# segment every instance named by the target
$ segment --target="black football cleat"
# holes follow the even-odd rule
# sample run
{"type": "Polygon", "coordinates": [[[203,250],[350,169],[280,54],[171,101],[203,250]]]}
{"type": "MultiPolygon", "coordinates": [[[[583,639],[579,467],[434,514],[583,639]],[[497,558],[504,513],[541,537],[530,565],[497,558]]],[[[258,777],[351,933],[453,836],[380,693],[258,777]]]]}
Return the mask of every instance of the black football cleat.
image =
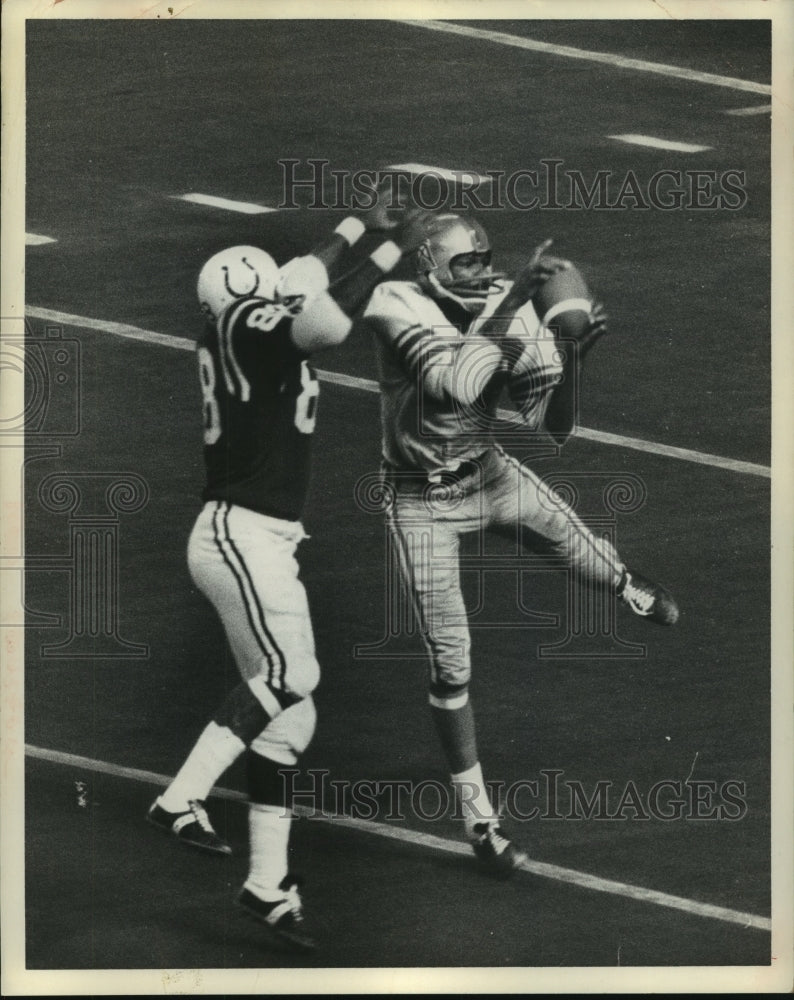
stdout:
{"type": "Polygon", "coordinates": [[[669,592],[635,572],[624,569],[622,578],[616,592],[618,597],[636,614],[658,624],[668,626],[675,624],[679,616],[679,609],[676,601],[669,592]]]}
{"type": "Polygon", "coordinates": [[[156,800],[148,811],[147,821],[165,832],[175,835],[179,841],[188,846],[210,853],[227,856],[232,853],[231,846],[218,836],[211,823],[204,807],[204,802],[199,800],[191,800],[187,811],[174,813],[163,809],[156,800]]]}
{"type": "Polygon", "coordinates": [[[474,827],[475,837],[472,841],[472,848],[483,872],[494,877],[504,879],[508,878],[528,860],[526,854],[515,846],[504,834],[497,821],[477,823],[474,827]]]}
{"type": "Polygon", "coordinates": [[[249,915],[264,925],[267,935],[267,943],[279,949],[295,953],[308,953],[316,950],[316,942],[306,929],[302,904],[299,893],[299,881],[293,876],[288,875],[278,886],[284,893],[284,897],[271,901],[265,901],[246,888],[242,889],[237,899],[238,905],[249,915]]]}

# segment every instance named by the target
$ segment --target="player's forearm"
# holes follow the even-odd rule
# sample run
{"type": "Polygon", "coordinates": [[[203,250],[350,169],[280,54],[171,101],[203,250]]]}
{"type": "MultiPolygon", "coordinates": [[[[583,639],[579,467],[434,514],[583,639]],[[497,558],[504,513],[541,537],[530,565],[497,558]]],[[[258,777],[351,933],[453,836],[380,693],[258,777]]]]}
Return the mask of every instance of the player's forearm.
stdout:
{"type": "Polygon", "coordinates": [[[388,240],[375,250],[363,263],[333,284],[326,292],[316,297],[306,309],[295,318],[292,327],[292,340],[299,349],[309,353],[337,346],[346,339],[352,328],[352,318],[357,309],[366,301],[374,288],[396,264],[401,255],[400,248],[388,240]]]}
{"type": "Polygon", "coordinates": [[[508,349],[508,334],[512,323],[518,311],[526,304],[526,300],[511,290],[498,306],[498,311],[482,323],[477,329],[478,334],[508,349]]]}
{"type": "Polygon", "coordinates": [[[454,360],[451,364],[434,369],[435,380],[429,383],[432,394],[440,398],[448,397],[463,405],[470,405],[484,393],[502,365],[502,353],[497,344],[484,337],[476,335],[466,339],[455,355],[454,360]]]}
{"type": "Polygon", "coordinates": [[[337,280],[329,287],[329,293],[334,300],[347,315],[352,317],[355,313],[366,301],[374,289],[389,271],[395,267],[403,251],[393,242],[389,240],[380,245],[360,265],[337,280]]]}
{"type": "Polygon", "coordinates": [[[581,359],[577,343],[567,343],[564,349],[566,357],[563,367],[562,378],[552,393],[546,410],[544,426],[558,444],[562,445],[567,441],[575,427],[578,419],[578,391],[581,373],[581,359]]]}
{"type": "Polygon", "coordinates": [[[355,216],[348,216],[339,224],[331,235],[312,250],[311,254],[319,259],[324,265],[328,271],[335,265],[344,253],[358,241],[365,231],[365,224],[355,216]]]}

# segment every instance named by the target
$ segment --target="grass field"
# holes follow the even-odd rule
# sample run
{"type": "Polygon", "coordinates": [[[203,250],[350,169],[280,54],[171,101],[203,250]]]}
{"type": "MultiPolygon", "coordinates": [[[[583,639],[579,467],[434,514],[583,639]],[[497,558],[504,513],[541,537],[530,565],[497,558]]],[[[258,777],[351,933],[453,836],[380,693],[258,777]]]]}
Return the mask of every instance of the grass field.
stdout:
{"type": "MultiPolygon", "coordinates": [[[[619,636],[644,651],[634,657],[539,655],[566,636],[565,576],[527,570],[465,575],[473,617],[474,699],[486,776],[511,784],[558,771],[563,781],[647,790],[667,780],[717,803],[728,781],[743,805],[726,819],[702,804],[683,818],[532,819],[510,827],[538,866],[502,886],[478,875],[450,816],[388,818],[384,799],[369,825],[304,818],[295,823],[295,862],[307,875],[306,905],[317,922],[322,949],[307,968],[770,967],[770,117],[770,39],[768,23],[707,22],[464,22],[559,48],[539,50],[388,21],[27,22],[27,231],[55,241],[26,248],[26,304],[35,344],[57,330],[71,353],[69,387],[50,393],[47,427],[28,436],[25,712],[26,772],[26,961],[28,969],[257,969],[307,964],[267,952],[231,904],[246,867],[243,772],[232,768],[211,808],[236,853],[221,864],[182,851],[142,822],[158,778],[172,773],[236,673],[211,610],[191,585],[183,555],[202,486],[198,385],[189,343],[201,328],[193,290],[199,265],[215,250],[238,242],[264,245],[280,260],[304,251],[340,217],[340,212],[284,209],[255,215],[180,199],[189,192],[276,208],[282,201],[282,159],[323,159],[340,171],[410,162],[508,174],[554,160],[586,177],[635,175],[644,189],[658,171],[681,172],[685,186],[733,173],[748,196],[740,208],[501,209],[479,214],[492,236],[498,265],[510,271],[545,237],[579,264],[611,316],[611,332],[590,358],[582,392],[581,433],[535,469],[582,483],[583,515],[600,517],[603,485],[630,474],[645,484],[645,504],[613,523],[618,547],[628,562],[671,588],[683,609],[678,627],[667,632],[622,615],[619,636]],[[132,645],[51,648],[68,640],[75,611],[71,563],[81,516],[111,540],[118,566],[116,638],[132,645]],[[139,510],[101,515],[108,482],[132,478],[145,486],[139,510]],[[681,68],[679,76],[567,56],[561,45],[681,68]],[[47,478],[77,475],[85,498],[80,509],[44,502],[47,478]],[[695,153],[615,139],[628,134],[703,148],[695,153]],[[755,91],[703,78],[751,81],[755,91]],[[80,433],[65,431],[76,412],[80,433]]],[[[379,436],[373,350],[357,331],[342,348],[317,360],[323,378],[312,487],[300,556],[322,667],[318,731],[303,763],[341,782],[445,780],[426,705],[425,664],[417,635],[385,636],[384,525],[355,502],[356,484],[379,468],[379,436]]],[[[494,539],[487,554],[507,558],[509,546],[494,539]]]]}

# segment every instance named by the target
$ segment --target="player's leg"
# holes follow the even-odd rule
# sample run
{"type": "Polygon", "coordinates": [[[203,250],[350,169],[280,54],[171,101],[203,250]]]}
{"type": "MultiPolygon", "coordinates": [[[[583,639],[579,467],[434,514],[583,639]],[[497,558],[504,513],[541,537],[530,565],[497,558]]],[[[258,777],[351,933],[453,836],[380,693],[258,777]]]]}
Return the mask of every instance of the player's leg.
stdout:
{"type": "Polygon", "coordinates": [[[248,876],[238,899],[239,904],[250,914],[262,922],[273,939],[292,950],[308,951],[314,948],[314,943],[305,926],[299,892],[300,878],[289,872],[288,856],[292,814],[292,783],[283,769],[294,769],[313,736],[316,722],[316,714],[312,698],[307,697],[277,716],[253,742],[247,753],[247,779],[250,802],[249,817],[250,858],[248,876]]]}
{"type": "Polygon", "coordinates": [[[476,529],[480,525],[481,511],[479,497],[475,495],[467,502],[472,513],[466,514],[467,501],[455,509],[453,518],[445,519],[442,505],[432,512],[422,497],[398,494],[387,513],[390,535],[406,586],[410,592],[421,633],[429,654],[430,668],[430,711],[449,767],[451,780],[467,836],[484,866],[495,875],[509,875],[520,863],[524,856],[500,833],[498,816],[487,793],[477,748],[475,718],[469,693],[470,667],[470,637],[460,581],[459,556],[459,533],[476,529]]]}
{"type": "Polygon", "coordinates": [[[242,679],[223,702],[199,738],[175,778],[149,811],[149,821],[174,832],[187,844],[217,853],[230,853],[212,828],[202,804],[218,779],[273,719],[312,691],[319,677],[305,592],[299,580],[295,548],[302,533],[299,528],[265,519],[255,513],[221,503],[207,504],[197,520],[188,545],[188,564],[195,583],[214,605],[223,625],[242,679]]]}
{"type": "Polygon", "coordinates": [[[524,545],[531,550],[560,556],[561,560],[575,571],[577,584],[613,593],[634,612],[658,624],[673,625],[678,617],[678,607],[673,597],[666,590],[627,567],[610,541],[593,533],[580,519],[566,501],[525,465],[498,449],[495,453],[498,464],[486,487],[494,517],[493,528],[509,532],[514,538],[516,525],[521,528],[524,545]]]}

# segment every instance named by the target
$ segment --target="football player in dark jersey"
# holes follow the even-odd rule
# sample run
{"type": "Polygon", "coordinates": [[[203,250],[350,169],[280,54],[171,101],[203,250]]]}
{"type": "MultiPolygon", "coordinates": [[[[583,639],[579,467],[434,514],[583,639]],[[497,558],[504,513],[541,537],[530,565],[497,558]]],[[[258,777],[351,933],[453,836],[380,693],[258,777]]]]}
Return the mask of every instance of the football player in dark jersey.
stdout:
{"type": "Polygon", "coordinates": [[[416,213],[408,211],[402,223],[362,262],[329,287],[329,272],[366,230],[393,228],[380,201],[364,218],[346,217],[323,245],[279,268],[267,252],[252,246],[237,246],[216,254],[201,268],[197,294],[208,321],[196,348],[203,405],[206,478],[203,503],[188,543],[188,564],[193,581],[215,606],[242,677],[200,736],[174,780],[149,809],[148,820],[188,845],[217,854],[229,854],[231,848],[215,832],[203,803],[222,773],[245,751],[249,797],[250,860],[248,877],[237,901],[265,924],[272,939],[297,951],[311,950],[315,944],[305,928],[297,882],[287,865],[291,802],[280,769],[293,768],[315,732],[315,712],[312,695],[320,676],[305,590],[299,578],[296,547],[305,536],[301,521],[308,486],[311,440],[315,425],[319,385],[309,360],[313,352],[340,344],[351,330],[351,316],[403,254],[402,237],[416,213]]]}

